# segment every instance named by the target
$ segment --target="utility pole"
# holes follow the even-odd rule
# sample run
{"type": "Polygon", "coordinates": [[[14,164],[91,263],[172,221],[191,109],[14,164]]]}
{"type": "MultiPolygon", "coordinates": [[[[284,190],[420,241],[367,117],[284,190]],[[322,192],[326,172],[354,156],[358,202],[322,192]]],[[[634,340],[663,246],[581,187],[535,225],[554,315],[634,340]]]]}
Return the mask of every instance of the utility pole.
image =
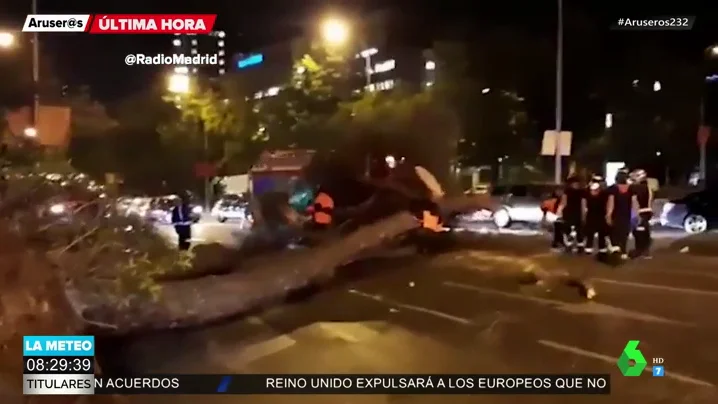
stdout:
{"type": "MultiPolygon", "coordinates": [[[[707,143],[706,139],[699,139],[699,159],[699,177],[701,181],[705,184],[707,167],[707,158],[706,143],[707,143]]],[[[701,95],[699,109],[700,107],[699,124],[699,132],[706,125],[705,116],[705,99],[704,95],[701,95]]]]}
{"type": "MultiPolygon", "coordinates": [[[[32,122],[32,127],[35,131],[39,131],[38,127],[40,114],[40,82],[39,78],[40,74],[39,57],[39,33],[34,31],[32,42],[32,63],[33,85],[33,99],[32,122]]],[[[37,0],[32,0],[32,14],[38,14],[37,5],[37,0]]]]}
{"type": "Polygon", "coordinates": [[[558,0],[558,22],[557,45],[556,68],[556,96],[555,127],[556,134],[555,151],[555,183],[559,185],[562,181],[561,131],[562,127],[562,98],[563,76],[563,0],[558,0]]]}

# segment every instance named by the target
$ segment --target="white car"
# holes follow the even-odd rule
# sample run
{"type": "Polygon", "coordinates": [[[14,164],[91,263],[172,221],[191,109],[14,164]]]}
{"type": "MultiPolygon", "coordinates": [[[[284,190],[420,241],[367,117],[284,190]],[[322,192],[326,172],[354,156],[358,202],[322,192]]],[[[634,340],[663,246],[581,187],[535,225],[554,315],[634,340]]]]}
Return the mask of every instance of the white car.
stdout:
{"type": "Polygon", "coordinates": [[[243,224],[251,224],[252,220],[249,210],[248,203],[241,197],[234,195],[228,195],[219,200],[214,206],[211,212],[211,216],[215,218],[219,222],[223,223],[229,220],[241,222],[243,224]]]}

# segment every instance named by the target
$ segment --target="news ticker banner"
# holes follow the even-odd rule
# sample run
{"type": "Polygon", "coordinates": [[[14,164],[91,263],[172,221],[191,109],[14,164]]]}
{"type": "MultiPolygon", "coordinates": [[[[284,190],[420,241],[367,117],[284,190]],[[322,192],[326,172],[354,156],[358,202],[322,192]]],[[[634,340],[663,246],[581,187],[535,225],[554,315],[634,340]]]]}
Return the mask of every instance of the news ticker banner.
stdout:
{"type": "Polygon", "coordinates": [[[88,375],[67,375],[63,374],[41,375],[25,375],[25,394],[42,395],[77,395],[108,394],[131,395],[135,394],[190,395],[207,395],[218,394],[237,395],[358,394],[407,395],[497,394],[520,395],[534,394],[555,395],[597,395],[610,394],[610,376],[606,374],[524,375],[313,375],[154,375],[123,377],[104,377],[88,375]]]}
{"type": "Polygon", "coordinates": [[[26,17],[22,32],[87,32],[93,34],[211,34],[217,17],[215,14],[79,14],[31,14],[26,17]]]}

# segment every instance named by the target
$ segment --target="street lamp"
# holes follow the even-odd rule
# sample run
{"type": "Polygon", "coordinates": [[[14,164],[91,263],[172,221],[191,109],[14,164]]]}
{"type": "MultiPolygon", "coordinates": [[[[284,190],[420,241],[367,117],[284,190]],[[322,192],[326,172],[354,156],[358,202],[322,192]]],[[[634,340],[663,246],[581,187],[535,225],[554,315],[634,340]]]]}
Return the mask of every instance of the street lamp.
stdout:
{"type": "MultiPolygon", "coordinates": [[[[333,17],[327,18],[321,23],[321,35],[322,39],[326,44],[334,47],[345,46],[351,41],[351,27],[350,23],[342,19],[333,17]]],[[[366,48],[359,52],[357,58],[362,57],[365,62],[364,71],[365,69],[365,85],[367,91],[371,89],[371,78],[373,71],[372,60],[372,56],[379,51],[375,48],[367,48],[360,37],[359,39],[360,45],[366,48]]]]}
{"type": "Polygon", "coordinates": [[[10,48],[14,46],[16,41],[15,35],[9,32],[0,32],[0,48],[10,48]]]}
{"type": "Polygon", "coordinates": [[[29,127],[24,130],[24,134],[26,137],[33,138],[37,137],[37,131],[36,129],[32,127],[29,127]]]}
{"type": "Polygon", "coordinates": [[[328,18],[322,23],[321,32],[324,41],[328,44],[336,46],[341,46],[346,44],[350,36],[350,30],[349,25],[346,21],[336,18],[328,18]]]}
{"type": "Polygon", "coordinates": [[[186,74],[176,73],[168,76],[167,89],[168,91],[174,94],[187,94],[191,91],[190,81],[190,77],[186,74]]]}

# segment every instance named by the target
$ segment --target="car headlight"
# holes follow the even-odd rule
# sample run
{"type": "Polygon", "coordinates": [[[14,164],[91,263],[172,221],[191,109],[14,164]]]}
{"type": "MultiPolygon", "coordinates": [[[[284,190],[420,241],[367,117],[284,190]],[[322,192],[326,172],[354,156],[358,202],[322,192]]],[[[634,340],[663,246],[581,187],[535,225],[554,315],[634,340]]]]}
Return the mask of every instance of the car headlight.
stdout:
{"type": "Polygon", "coordinates": [[[50,212],[54,214],[60,214],[64,213],[66,209],[64,205],[62,204],[55,204],[50,207],[50,212]]]}
{"type": "Polygon", "coordinates": [[[199,214],[203,212],[203,208],[200,206],[195,206],[192,208],[192,212],[196,214],[199,214]]]}

